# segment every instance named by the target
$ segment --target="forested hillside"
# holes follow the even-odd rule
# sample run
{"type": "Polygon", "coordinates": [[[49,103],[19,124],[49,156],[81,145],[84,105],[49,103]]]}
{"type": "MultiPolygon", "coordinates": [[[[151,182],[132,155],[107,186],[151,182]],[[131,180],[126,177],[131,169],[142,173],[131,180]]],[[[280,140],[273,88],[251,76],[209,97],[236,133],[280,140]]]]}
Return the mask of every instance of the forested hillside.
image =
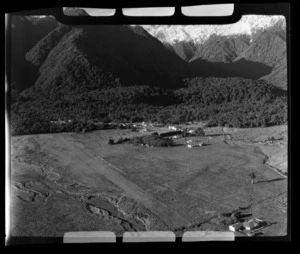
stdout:
{"type": "Polygon", "coordinates": [[[58,24],[54,18],[49,16],[41,19],[39,18],[23,16],[12,16],[11,21],[11,77],[12,85],[13,89],[18,90],[19,92],[29,87],[34,83],[38,76],[38,69],[29,63],[25,58],[25,54],[41,40],[41,39],[58,26],[58,24]]]}
{"type": "MultiPolygon", "coordinates": [[[[73,89],[64,85],[53,86],[47,90],[41,90],[37,87],[25,91],[16,98],[12,106],[12,131],[13,135],[58,131],[54,124],[49,123],[60,119],[71,120],[75,123],[99,122],[125,122],[148,121],[166,123],[181,123],[194,120],[208,121],[209,126],[222,126],[227,125],[237,127],[247,127],[266,126],[282,124],[287,122],[287,104],[285,92],[261,80],[257,81],[237,78],[228,79],[208,78],[185,79],[186,87],[175,90],[168,90],[156,87],[142,86],[132,86],[124,87],[111,81],[114,86],[100,90],[97,86],[84,86],[73,89]]],[[[63,131],[74,131],[77,124],[73,124],[63,131]]],[[[110,78],[103,76],[103,80],[110,78]]]]}
{"type": "Polygon", "coordinates": [[[61,25],[46,36],[34,47],[26,54],[26,59],[39,68],[40,75],[35,84],[43,87],[52,86],[58,82],[62,82],[67,86],[82,86],[83,83],[93,83],[100,87],[103,84],[96,80],[99,72],[111,73],[115,78],[121,79],[122,84],[131,85],[153,85],[171,88],[179,87],[181,78],[188,76],[188,64],[181,59],[174,53],[164,47],[162,43],[147,33],[142,27],[120,26],[116,26],[110,25],[73,27],[61,25]]]}
{"type": "MultiPolygon", "coordinates": [[[[124,26],[112,25],[90,26],[69,26],[55,23],[54,18],[36,19],[33,27],[33,19],[15,19],[30,26],[24,30],[33,34],[29,41],[33,45],[25,52],[25,46],[21,51],[16,48],[26,36],[17,30],[11,48],[16,51],[12,59],[16,64],[12,71],[11,110],[12,135],[66,131],[77,131],[94,122],[127,122],[146,121],[166,123],[181,123],[195,120],[208,122],[209,126],[221,126],[248,127],[267,126],[287,123],[287,100],[285,91],[287,74],[286,61],[285,34],[281,26],[275,26],[256,35],[250,44],[249,37],[243,35],[235,37],[219,36],[212,36],[198,52],[196,59],[190,62],[185,61],[178,56],[178,50],[183,50],[185,55],[192,51],[195,44],[190,44],[190,49],[178,48],[169,49],[160,41],[147,32],[142,26],[124,26]],[[68,123],[60,125],[56,124],[59,119],[68,123]],[[21,62],[26,62],[22,70],[21,62]]],[[[71,15],[87,15],[71,9],[66,11],[71,15]]],[[[21,25],[14,22],[15,29],[21,25]]]]}

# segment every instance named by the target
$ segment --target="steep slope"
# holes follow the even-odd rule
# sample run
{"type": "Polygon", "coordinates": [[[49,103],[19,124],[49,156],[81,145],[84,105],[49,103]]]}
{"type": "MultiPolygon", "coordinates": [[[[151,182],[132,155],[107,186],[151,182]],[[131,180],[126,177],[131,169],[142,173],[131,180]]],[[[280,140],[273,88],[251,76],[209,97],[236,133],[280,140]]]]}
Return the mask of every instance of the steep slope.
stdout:
{"type": "Polygon", "coordinates": [[[195,55],[191,62],[191,65],[196,75],[218,77],[235,77],[233,76],[255,79],[263,78],[274,85],[283,89],[287,89],[287,66],[286,43],[286,36],[285,23],[281,20],[274,25],[264,30],[260,30],[250,36],[245,35],[225,37],[223,36],[212,36],[203,44],[195,55]]]}
{"type": "Polygon", "coordinates": [[[47,87],[57,83],[62,82],[73,87],[82,85],[82,82],[86,83],[91,82],[95,85],[103,86],[100,84],[95,84],[98,73],[105,73],[121,79],[122,84],[135,85],[149,84],[158,86],[175,88],[180,85],[180,80],[187,75],[188,69],[188,64],[181,59],[173,52],[169,50],[158,40],[146,32],[142,27],[122,26],[83,26],[81,27],[72,27],[58,28],[47,36],[32,49],[27,53],[27,59],[39,67],[40,75],[36,83],[39,86],[47,87]]]}
{"type": "Polygon", "coordinates": [[[194,55],[191,59],[191,61],[200,58],[207,61],[212,62],[222,62],[226,63],[231,62],[235,59],[244,51],[249,47],[250,35],[226,36],[219,36],[214,34],[200,46],[198,48],[194,55]]]}
{"type": "Polygon", "coordinates": [[[174,25],[176,26],[146,25],[143,26],[147,31],[164,43],[165,46],[169,48],[173,47],[174,51],[184,60],[189,62],[194,76],[213,77],[241,77],[253,79],[257,79],[262,78],[281,88],[286,89],[287,85],[286,26],[285,18],[282,16],[270,16],[248,15],[243,17],[240,21],[236,23],[227,25],[174,25]]]}
{"type": "Polygon", "coordinates": [[[197,51],[197,46],[191,41],[186,41],[188,42],[182,41],[178,42],[176,42],[172,45],[166,43],[163,45],[168,45],[169,47],[173,47],[174,50],[177,54],[179,56],[184,60],[186,61],[190,61],[194,56],[196,51],[197,51]]]}
{"type": "Polygon", "coordinates": [[[251,44],[235,61],[239,61],[241,59],[245,59],[249,61],[261,63],[266,65],[272,68],[272,72],[262,78],[271,82],[276,86],[285,89],[287,88],[287,66],[286,43],[286,33],[281,26],[275,26],[261,33],[251,44]]]}
{"type": "Polygon", "coordinates": [[[21,91],[30,86],[31,86],[37,77],[38,73],[36,68],[30,64],[25,58],[25,54],[33,47],[35,46],[37,42],[58,26],[58,24],[54,18],[49,16],[42,18],[26,16],[12,16],[11,23],[11,79],[14,87],[21,91]]]}
{"type": "Polygon", "coordinates": [[[30,62],[37,67],[40,67],[42,64],[46,59],[48,55],[51,51],[59,42],[65,34],[71,30],[71,27],[63,25],[61,25],[46,35],[42,40],[37,43],[35,47],[28,52],[25,56],[26,60],[30,62]]]}

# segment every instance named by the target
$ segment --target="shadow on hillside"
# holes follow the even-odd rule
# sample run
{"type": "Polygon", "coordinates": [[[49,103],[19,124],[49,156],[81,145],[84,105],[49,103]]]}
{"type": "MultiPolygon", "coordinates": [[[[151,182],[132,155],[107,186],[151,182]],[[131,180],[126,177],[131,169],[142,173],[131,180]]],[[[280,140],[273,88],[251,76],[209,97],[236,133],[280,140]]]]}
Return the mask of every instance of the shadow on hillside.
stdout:
{"type": "Polygon", "coordinates": [[[263,234],[263,232],[257,232],[256,231],[255,236],[262,236],[263,234]]]}
{"type": "Polygon", "coordinates": [[[206,60],[201,59],[197,59],[191,62],[190,65],[193,71],[193,75],[197,76],[212,77],[221,77],[225,78],[230,77],[239,77],[251,79],[258,79],[262,77],[271,73],[273,68],[264,64],[256,62],[252,62],[243,58],[231,63],[215,62],[209,62],[206,60]]]}
{"type": "Polygon", "coordinates": [[[244,219],[249,217],[253,215],[251,214],[240,214],[240,219],[243,219],[244,221],[244,219]]]}
{"type": "Polygon", "coordinates": [[[275,179],[269,180],[258,181],[255,183],[261,183],[268,182],[266,183],[277,181],[286,180],[286,178],[279,178],[275,179]]]}
{"type": "Polygon", "coordinates": [[[277,222],[271,222],[267,224],[269,225],[267,226],[270,226],[274,224],[277,224],[277,222]]]}
{"type": "Polygon", "coordinates": [[[184,146],[186,145],[182,143],[174,143],[171,147],[184,146]]]}

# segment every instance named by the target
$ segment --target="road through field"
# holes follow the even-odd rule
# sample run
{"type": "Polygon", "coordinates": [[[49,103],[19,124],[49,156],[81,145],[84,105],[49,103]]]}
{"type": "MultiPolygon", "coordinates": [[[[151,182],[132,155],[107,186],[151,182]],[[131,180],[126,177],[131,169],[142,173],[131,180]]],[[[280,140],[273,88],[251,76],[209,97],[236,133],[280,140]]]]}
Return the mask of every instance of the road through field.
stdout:
{"type": "Polygon", "coordinates": [[[114,168],[107,164],[102,160],[90,154],[86,148],[76,140],[72,138],[62,139],[59,142],[59,147],[63,149],[63,152],[59,151],[62,149],[47,149],[61,164],[72,168],[72,172],[77,172],[81,175],[83,170],[85,175],[101,174],[122,189],[128,196],[147,208],[163,221],[171,228],[176,228],[186,226],[189,222],[182,216],[176,212],[175,212],[173,208],[168,206],[155,198],[152,195],[124,177],[121,172],[117,172],[114,168]]]}

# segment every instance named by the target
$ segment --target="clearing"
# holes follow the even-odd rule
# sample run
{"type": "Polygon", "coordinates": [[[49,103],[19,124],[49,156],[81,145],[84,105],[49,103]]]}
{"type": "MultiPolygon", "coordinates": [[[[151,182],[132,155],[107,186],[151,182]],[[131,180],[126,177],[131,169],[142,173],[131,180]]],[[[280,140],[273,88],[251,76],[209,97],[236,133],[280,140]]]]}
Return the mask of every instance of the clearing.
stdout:
{"type": "MultiPolygon", "coordinates": [[[[141,134],[123,130],[104,130],[81,134],[69,133],[30,135],[11,137],[11,193],[12,235],[17,236],[61,236],[67,231],[102,230],[109,230],[121,235],[124,231],[165,230],[183,231],[188,229],[199,230],[229,230],[218,219],[220,213],[229,212],[242,207],[248,217],[258,217],[272,222],[272,225],[261,231],[266,235],[285,235],[287,216],[286,206],[287,186],[287,177],[276,171],[287,172],[286,126],[279,126],[270,128],[243,129],[221,129],[224,133],[231,133],[232,139],[223,141],[222,136],[210,137],[195,137],[191,139],[202,140],[209,144],[189,150],[184,143],[188,138],[180,138],[175,140],[177,146],[166,148],[134,146],[129,144],[107,145],[109,137],[128,137],[141,134]],[[250,172],[256,172],[255,184],[251,184],[249,176],[250,172]],[[278,134],[270,145],[265,141],[275,133],[278,134]]],[[[210,128],[205,133],[217,133],[220,129],[210,128]]]]}

